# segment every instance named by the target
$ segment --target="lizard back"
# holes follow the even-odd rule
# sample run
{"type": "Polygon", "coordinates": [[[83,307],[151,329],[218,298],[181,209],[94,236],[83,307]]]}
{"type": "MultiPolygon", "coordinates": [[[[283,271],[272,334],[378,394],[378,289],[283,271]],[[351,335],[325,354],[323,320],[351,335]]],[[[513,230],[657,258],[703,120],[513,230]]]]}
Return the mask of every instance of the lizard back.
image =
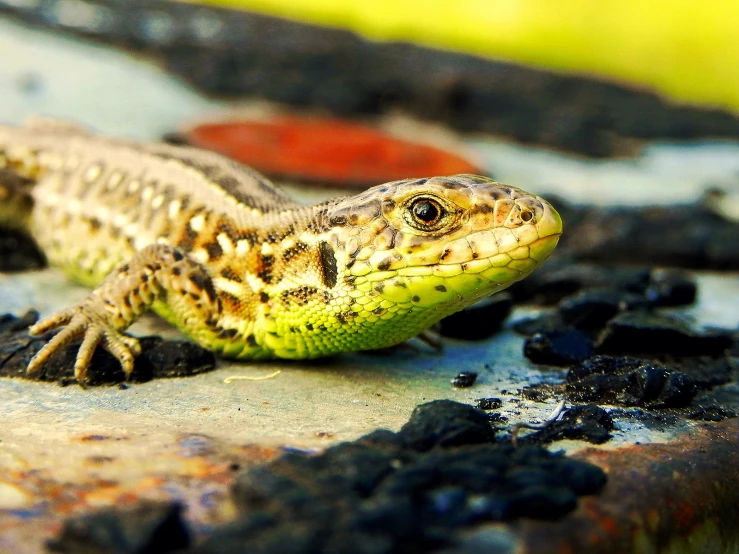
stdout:
{"type": "Polygon", "coordinates": [[[61,122],[40,120],[25,128],[0,127],[0,173],[0,186],[5,192],[0,221],[7,225],[27,227],[43,249],[52,264],[62,267],[75,278],[89,285],[96,285],[117,265],[148,244],[163,242],[175,244],[187,251],[200,247],[195,233],[204,229],[198,222],[209,214],[219,214],[218,222],[210,221],[212,226],[227,229],[231,236],[249,236],[277,225],[281,216],[301,208],[257,172],[217,154],[191,148],[157,143],[145,144],[93,136],[83,129],[61,122]]]}

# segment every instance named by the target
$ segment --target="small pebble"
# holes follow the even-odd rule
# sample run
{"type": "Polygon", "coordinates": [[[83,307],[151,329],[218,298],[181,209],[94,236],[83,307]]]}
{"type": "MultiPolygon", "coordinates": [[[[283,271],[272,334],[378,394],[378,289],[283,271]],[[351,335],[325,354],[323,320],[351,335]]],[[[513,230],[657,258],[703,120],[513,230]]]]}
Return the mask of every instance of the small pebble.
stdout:
{"type": "Polygon", "coordinates": [[[474,372],[459,372],[456,377],[451,380],[452,386],[456,388],[468,388],[473,386],[477,380],[478,374],[474,372]]]}

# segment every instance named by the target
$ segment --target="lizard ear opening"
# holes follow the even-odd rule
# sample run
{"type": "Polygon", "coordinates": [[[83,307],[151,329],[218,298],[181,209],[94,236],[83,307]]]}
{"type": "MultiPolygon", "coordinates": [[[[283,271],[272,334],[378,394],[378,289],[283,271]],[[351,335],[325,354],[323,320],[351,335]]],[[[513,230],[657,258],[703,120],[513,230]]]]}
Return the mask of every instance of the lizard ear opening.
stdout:
{"type": "Polygon", "coordinates": [[[334,288],[337,283],[338,275],[338,269],[335,254],[330,245],[325,241],[321,241],[319,244],[319,259],[322,271],[324,285],[329,289],[334,288]]]}

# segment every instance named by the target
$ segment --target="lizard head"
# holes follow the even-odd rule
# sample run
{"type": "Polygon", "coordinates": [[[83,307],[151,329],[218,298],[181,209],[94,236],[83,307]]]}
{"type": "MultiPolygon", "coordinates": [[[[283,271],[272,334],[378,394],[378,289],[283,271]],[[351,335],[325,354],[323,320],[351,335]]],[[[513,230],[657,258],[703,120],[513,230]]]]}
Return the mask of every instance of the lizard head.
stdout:
{"type": "MultiPolygon", "coordinates": [[[[555,209],[542,198],[480,176],[458,175],[454,176],[402,180],[374,187],[358,195],[328,203],[317,232],[318,251],[330,314],[321,314],[322,337],[316,342],[310,336],[308,350],[316,350],[316,355],[349,350],[380,348],[408,340],[443,318],[509,286],[528,275],[547,259],[555,247],[562,232],[562,221],[555,209]]],[[[281,352],[281,357],[294,357],[281,352]]]]}

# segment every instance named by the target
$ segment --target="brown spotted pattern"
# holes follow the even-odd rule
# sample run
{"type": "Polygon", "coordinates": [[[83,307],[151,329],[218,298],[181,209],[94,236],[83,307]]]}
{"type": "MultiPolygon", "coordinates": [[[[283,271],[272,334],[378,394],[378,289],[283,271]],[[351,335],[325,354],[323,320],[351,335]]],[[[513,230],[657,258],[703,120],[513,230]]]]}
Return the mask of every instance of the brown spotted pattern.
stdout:
{"type": "Polygon", "coordinates": [[[560,219],[545,200],[474,175],[404,180],[375,187],[356,196],[303,207],[286,198],[259,174],[215,154],[163,144],[139,144],[94,137],[68,126],[36,125],[21,130],[0,126],[0,191],[6,202],[24,195],[31,199],[22,218],[51,261],[82,282],[97,287],[86,301],[40,322],[33,331],[65,327],[30,366],[35,370],[59,345],[84,336],[76,371],[81,380],[92,352],[99,343],[118,356],[127,372],[137,349],[135,340],[121,334],[144,310],[153,309],[204,346],[233,357],[260,358],[272,357],[303,358],[356,349],[375,348],[407,340],[446,315],[525,276],[548,255],[561,231],[560,219]]]}

